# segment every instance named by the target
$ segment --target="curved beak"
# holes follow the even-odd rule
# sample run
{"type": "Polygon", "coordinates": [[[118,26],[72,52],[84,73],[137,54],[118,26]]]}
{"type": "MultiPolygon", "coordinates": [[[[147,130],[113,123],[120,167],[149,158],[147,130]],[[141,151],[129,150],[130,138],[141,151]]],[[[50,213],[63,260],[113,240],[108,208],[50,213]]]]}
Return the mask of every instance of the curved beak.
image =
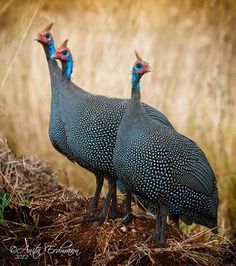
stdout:
{"type": "Polygon", "coordinates": [[[152,72],[152,68],[150,66],[147,68],[147,72],[152,72]]]}
{"type": "Polygon", "coordinates": [[[145,73],[152,72],[152,69],[149,65],[148,63],[147,65],[145,65],[144,73],[145,71],[145,73]]]}
{"type": "Polygon", "coordinates": [[[34,40],[39,42],[40,38],[39,39],[39,35],[36,35],[34,38],[34,40]]]}

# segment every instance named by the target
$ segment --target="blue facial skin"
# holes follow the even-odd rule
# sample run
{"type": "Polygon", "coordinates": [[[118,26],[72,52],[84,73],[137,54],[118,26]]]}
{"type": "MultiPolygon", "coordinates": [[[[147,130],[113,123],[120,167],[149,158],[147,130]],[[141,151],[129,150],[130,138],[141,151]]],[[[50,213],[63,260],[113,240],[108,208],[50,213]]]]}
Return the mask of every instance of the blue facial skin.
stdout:
{"type": "Polygon", "coordinates": [[[61,52],[60,51],[60,55],[63,59],[62,61],[60,58],[62,65],[62,73],[63,77],[65,75],[67,80],[70,80],[72,72],[73,72],[73,61],[72,56],[70,52],[66,50],[65,50],[61,52]]]}
{"type": "Polygon", "coordinates": [[[140,71],[142,69],[142,65],[140,64],[138,64],[134,66],[132,72],[132,87],[137,89],[140,90],[140,79],[142,75],[141,74],[137,74],[138,69],[140,71]]]}
{"type": "Polygon", "coordinates": [[[53,60],[55,60],[55,58],[52,58],[52,56],[55,52],[55,45],[53,40],[51,41],[50,41],[48,45],[49,49],[50,58],[53,60]]]}
{"type": "MultiPolygon", "coordinates": [[[[62,76],[66,76],[66,79],[69,80],[70,80],[73,70],[73,61],[71,53],[65,50],[66,51],[60,52],[60,55],[62,58],[56,58],[59,59],[61,61],[62,67],[62,76]],[[61,59],[63,58],[63,60],[61,59]]],[[[54,52],[51,57],[52,60],[54,60],[56,59],[55,54],[54,52]]]]}
{"type": "Polygon", "coordinates": [[[67,63],[66,74],[67,79],[70,79],[71,75],[73,71],[73,60],[71,54],[69,54],[67,58],[66,65],[67,63]]]}
{"type": "Polygon", "coordinates": [[[52,56],[55,52],[56,49],[55,48],[54,40],[53,40],[52,36],[49,35],[48,39],[49,38],[50,38],[48,43],[46,43],[43,41],[38,40],[43,46],[43,47],[45,51],[47,60],[50,60],[55,61],[55,57],[54,59],[52,56]]]}

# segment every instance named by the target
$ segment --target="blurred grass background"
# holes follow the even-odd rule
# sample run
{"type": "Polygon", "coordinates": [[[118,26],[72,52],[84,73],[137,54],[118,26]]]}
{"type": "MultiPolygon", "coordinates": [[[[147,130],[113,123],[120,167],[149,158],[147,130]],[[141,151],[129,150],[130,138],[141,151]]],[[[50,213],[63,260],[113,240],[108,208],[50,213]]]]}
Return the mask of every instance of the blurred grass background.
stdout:
{"type": "Polygon", "coordinates": [[[18,154],[35,155],[51,164],[64,184],[75,187],[86,195],[93,195],[95,180],[90,173],[71,163],[53,149],[48,137],[48,124],[50,105],[50,90],[49,75],[43,48],[33,40],[34,35],[53,20],[54,24],[52,32],[57,46],[66,38],[69,38],[69,46],[74,56],[74,67],[73,80],[83,88],[93,93],[119,97],[130,97],[130,71],[135,60],[133,51],[137,49],[141,55],[153,67],[153,72],[142,79],[142,99],[165,113],[178,131],[195,140],[204,150],[217,175],[220,192],[220,232],[228,236],[236,236],[236,29],[236,1],[232,0],[154,0],[112,1],[106,0],[58,1],[0,0],[0,35],[1,53],[0,76],[1,87],[0,92],[0,135],[7,138],[10,144],[18,154]],[[35,11],[37,14],[30,26],[30,21],[35,11]]]}

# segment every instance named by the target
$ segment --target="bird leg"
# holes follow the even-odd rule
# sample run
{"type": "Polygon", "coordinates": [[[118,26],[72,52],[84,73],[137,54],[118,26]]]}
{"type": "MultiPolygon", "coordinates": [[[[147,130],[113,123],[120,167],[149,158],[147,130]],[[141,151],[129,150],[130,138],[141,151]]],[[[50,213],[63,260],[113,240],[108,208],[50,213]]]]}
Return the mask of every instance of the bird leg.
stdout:
{"type": "Polygon", "coordinates": [[[92,204],[92,211],[83,218],[83,222],[87,222],[97,220],[97,214],[96,216],[95,212],[98,206],[98,203],[101,192],[102,186],[103,186],[104,178],[102,175],[96,175],[96,189],[92,204]]]}
{"type": "Polygon", "coordinates": [[[105,220],[106,219],[112,197],[115,193],[116,196],[115,189],[116,191],[116,180],[114,179],[109,179],[108,182],[108,192],[105,199],[104,205],[100,214],[98,218],[98,224],[101,225],[105,220]]]}
{"type": "Polygon", "coordinates": [[[118,217],[118,213],[117,200],[117,194],[116,185],[115,183],[115,188],[113,193],[112,196],[112,206],[111,211],[112,219],[116,219],[118,217]]]}
{"type": "Polygon", "coordinates": [[[160,231],[160,206],[158,202],[157,206],[156,219],[155,228],[154,237],[156,241],[156,243],[158,243],[160,231]]]}
{"type": "Polygon", "coordinates": [[[158,205],[158,210],[156,216],[156,222],[155,235],[156,243],[158,246],[159,247],[164,247],[166,243],[165,232],[166,228],[167,210],[167,209],[165,205],[166,204],[160,203],[159,207],[158,205]]]}
{"type": "MultiPolygon", "coordinates": [[[[109,179],[108,182],[108,192],[105,199],[103,207],[99,215],[95,215],[92,211],[92,214],[89,216],[83,218],[83,222],[96,221],[97,221],[100,226],[105,220],[106,219],[110,204],[111,200],[115,197],[114,196],[116,197],[116,183],[115,179],[109,179]]],[[[117,205],[114,210],[116,209],[117,212],[117,205]]],[[[116,198],[115,200],[115,206],[116,204],[116,198]]],[[[97,188],[96,192],[97,194],[97,190],[98,190],[97,188]]],[[[101,183],[98,184],[101,185],[101,183]]],[[[103,184],[103,179],[102,182],[103,184]]],[[[94,204],[93,206],[95,206],[94,204]]],[[[96,204],[96,201],[95,202],[96,204]]]]}
{"type": "Polygon", "coordinates": [[[125,217],[123,221],[123,223],[127,225],[128,224],[135,218],[135,215],[132,214],[131,205],[132,199],[132,195],[130,191],[126,188],[125,201],[125,217]]]}
{"type": "Polygon", "coordinates": [[[92,205],[92,210],[91,215],[94,215],[94,211],[97,209],[98,205],[98,203],[101,192],[104,180],[104,177],[101,175],[96,175],[96,189],[92,205]]]}

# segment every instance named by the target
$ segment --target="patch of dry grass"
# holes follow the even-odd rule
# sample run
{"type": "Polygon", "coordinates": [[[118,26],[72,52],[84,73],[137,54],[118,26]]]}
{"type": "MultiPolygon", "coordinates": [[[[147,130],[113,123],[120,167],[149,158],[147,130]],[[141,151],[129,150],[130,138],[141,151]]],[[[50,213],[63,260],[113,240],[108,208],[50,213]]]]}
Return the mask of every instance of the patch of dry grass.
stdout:
{"type": "MultiPolygon", "coordinates": [[[[94,178],[87,171],[71,164],[51,147],[47,132],[50,104],[50,88],[48,71],[42,47],[33,41],[33,36],[49,22],[54,21],[53,34],[57,45],[68,37],[70,47],[74,56],[75,66],[73,77],[75,82],[88,91],[109,96],[130,97],[130,72],[134,59],[133,53],[136,48],[153,68],[153,72],[142,79],[142,101],[149,103],[165,113],[176,128],[181,132],[195,140],[205,151],[217,175],[221,195],[220,220],[222,232],[233,235],[236,231],[236,216],[235,212],[236,202],[236,89],[236,36],[235,32],[236,16],[236,2],[229,0],[171,1],[140,0],[132,1],[125,0],[119,1],[93,0],[77,1],[57,1],[43,2],[18,54],[6,81],[0,92],[1,97],[0,112],[0,134],[6,136],[16,152],[23,154],[34,154],[50,162],[63,182],[69,186],[73,186],[89,196],[94,192],[94,178]]],[[[0,4],[0,36],[1,48],[0,83],[2,82],[28,26],[31,18],[38,5],[38,1],[10,1],[8,6],[4,0],[0,4]]]]}
{"type": "Polygon", "coordinates": [[[44,195],[54,191],[62,189],[62,186],[58,184],[58,180],[52,171],[50,167],[33,157],[29,158],[20,157],[16,157],[12,152],[9,147],[6,140],[0,139],[0,184],[1,190],[5,192],[10,194],[12,198],[11,202],[18,205],[23,204],[24,199],[31,200],[37,196],[44,195]]]}
{"type": "MultiPolygon", "coordinates": [[[[123,225],[122,220],[114,222],[108,219],[103,225],[97,227],[90,223],[83,223],[82,219],[91,209],[92,199],[88,199],[76,192],[60,186],[52,172],[45,164],[34,159],[16,157],[4,141],[0,140],[0,164],[2,176],[1,191],[11,196],[11,203],[5,210],[4,218],[0,220],[0,265],[16,265],[20,264],[29,265],[156,265],[235,265],[235,256],[236,246],[225,238],[220,236],[216,239],[209,240],[210,232],[206,229],[188,236],[182,235],[171,225],[167,225],[167,248],[156,248],[152,237],[156,221],[145,214],[139,215],[130,225],[123,225]],[[15,192],[22,189],[31,192],[30,204],[26,206],[19,200],[15,192]],[[62,250],[60,254],[49,252],[49,246],[56,250],[62,250]],[[16,248],[24,259],[17,258],[16,248]],[[37,191],[40,186],[41,191],[37,191]],[[41,183],[46,180],[45,184],[41,183]]],[[[122,210],[125,207],[121,204],[118,209],[122,210]]],[[[100,204],[104,203],[102,198],[100,204]]]]}

